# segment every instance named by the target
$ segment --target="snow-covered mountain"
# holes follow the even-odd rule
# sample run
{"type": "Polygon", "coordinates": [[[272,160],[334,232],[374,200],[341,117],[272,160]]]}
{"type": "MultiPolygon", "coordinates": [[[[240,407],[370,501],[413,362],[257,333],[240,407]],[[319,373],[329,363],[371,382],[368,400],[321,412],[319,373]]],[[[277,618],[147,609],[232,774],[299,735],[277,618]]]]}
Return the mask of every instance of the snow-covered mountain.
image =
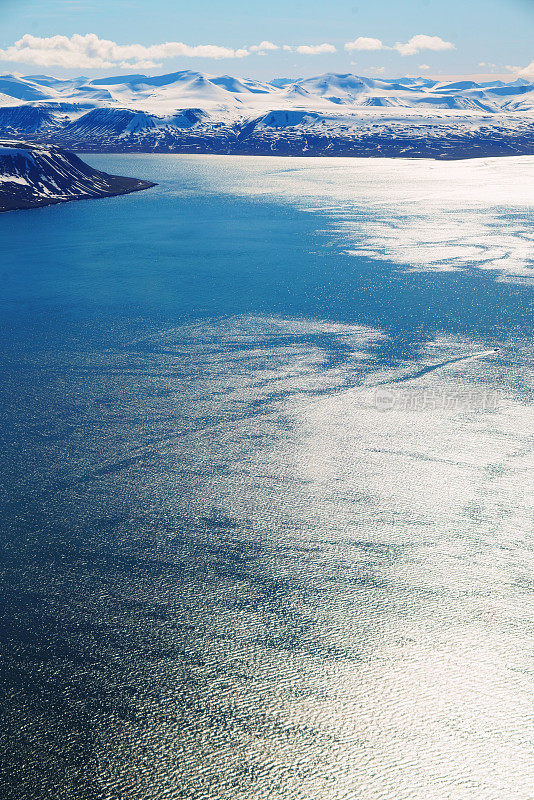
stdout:
{"type": "Polygon", "coordinates": [[[147,188],[154,184],[136,179],[110,175],[93,169],[74,154],[57,147],[0,140],[0,212],[74,200],[102,197],[123,194],[147,188]]]}
{"type": "Polygon", "coordinates": [[[472,81],[442,82],[427,78],[381,79],[330,73],[306,79],[276,79],[270,83],[228,76],[212,76],[188,70],[160,76],[126,75],[104,78],[63,80],[41,75],[0,77],[0,135],[21,136],[35,140],[60,143],[81,150],[298,154],[316,155],[388,155],[454,157],[534,152],[534,84],[522,79],[507,83],[497,81],[478,84],[472,81]]]}

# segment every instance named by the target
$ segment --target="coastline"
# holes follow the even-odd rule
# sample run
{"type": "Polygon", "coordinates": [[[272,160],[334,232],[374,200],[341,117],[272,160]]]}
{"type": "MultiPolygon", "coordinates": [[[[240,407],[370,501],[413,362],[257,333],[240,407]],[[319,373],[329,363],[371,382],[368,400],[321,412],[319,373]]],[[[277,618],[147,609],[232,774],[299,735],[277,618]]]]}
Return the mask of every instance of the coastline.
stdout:
{"type": "Polygon", "coordinates": [[[65,203],[96,199],[102,199],[124,195],[140,191],[151,188],[157,185],[153,182],[119,176],[111,176],[117,178],[118,182],[125,182],[124,186],[115,190],[92,195],[86,195],[75,197],[53,198],[37,198],[33,200],[29,200],[15,199],[10,202],[3,199],[0,192],[0,213],[7,213],[11,211],[21,211],[65,203]]]}
{"type": "Polygon", "coordinates": [[[93,168],[82,160],[74,153],[54,145],[46,145],[34,142],[24,142],[12,140],[0,140],[0,213],[17,210],[23,210],[76,200],[93,199],[122,195],[150,188],[156,184],[152,182],[132,177],[109,174],[93,168]]]}
{"type": "Polygon", "coordinates": [[[387,158],[450,160],[528,155],[534,155],[534,130],[514,136],[500,136],[462,137],[455,135],[436,137],[383,136],[364,137],[360,139],[305,136],[294,137],[265,135],[238,141],[230,141],[224,138],[196,137],[185,137],[180,141],[130,137],[128,140],[122,139],[119,146],[112,140],[101,138],[93,140],[68,140],[60,138],[35,138],[33,142],[62,147],[81,154],[101,153],[106,154],[146,154],[260,156],[310,157],[387,158]]]}

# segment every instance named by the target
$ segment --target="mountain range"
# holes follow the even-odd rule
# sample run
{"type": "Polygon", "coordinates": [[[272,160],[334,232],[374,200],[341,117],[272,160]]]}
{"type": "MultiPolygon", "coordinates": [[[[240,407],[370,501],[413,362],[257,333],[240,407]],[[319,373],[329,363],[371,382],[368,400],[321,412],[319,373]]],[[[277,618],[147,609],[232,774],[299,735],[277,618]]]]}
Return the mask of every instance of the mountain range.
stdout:
{"type": "Polygon", "coordinates": [[[21,76],[0,75],[0,135],[67,146],[81,151],[134,152],[186,152],[298,155],[350,155],[455,158],[486,155],[534,154],[534,84],[522,78],[506,84],[499,80],[480,83],[469,81],[446,82],[428,78],[370,78],[347,74],[329,73],[310,78],[281,78],[266,82],[229,76],[212,76],[188,70],[160,76],[124,75],[94,79],[80,78],[65,80],[42,75],[21,76]]]}

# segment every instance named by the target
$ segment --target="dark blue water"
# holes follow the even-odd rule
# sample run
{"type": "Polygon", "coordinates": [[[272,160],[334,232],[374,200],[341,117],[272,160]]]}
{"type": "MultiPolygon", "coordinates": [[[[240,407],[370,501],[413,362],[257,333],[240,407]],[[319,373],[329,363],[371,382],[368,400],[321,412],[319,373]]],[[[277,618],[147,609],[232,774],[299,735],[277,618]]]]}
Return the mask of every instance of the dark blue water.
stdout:
{"type": "MultiPolygon", "coordinates": [[[[370,693],[359,667],[387,650],[388,633],[379,634],[391,614],[396,626],[407,609],[427,620],[439,582],[415,590],[404,577],[390,578],[404,546],[423,547],[420,564],[440,562],[442,544],[428,557],[428,541],[441,542],[446,529],[466,536],[467,524],[493,525],[499,518],[487,489],[462,501],[461,514],[448,510],[443,481],[429,491],[425,509],[415,510],[418,486],[405,463],[390,486],[406,481],[402,502],[377,482],[383,468],[362,462],[355,472],[344,463],[348,451],[328,425],[340,413],[340,430],[354,430],[353,405],[329,407],[363,384],[410,372],[497,345],[505,348],[488,366],[450,380],[491,381],[524,409],[532,332],[532,288],[526,284],[497,281],[495,273],[467,264],[462,271],[409,273],[391,260],[350,256],[336,245],[335,221],[291,202],[230,192],[219,180],[225,168],[238,183],[241,160],[219,160],[211,182],[209,158],[197,176],[194,158],[108,157],[91,159],[106,169],[159,181],[156,189],[124,197],[68,204],[1,216],[0,441],[2,586],[1,647],[3,794],[4,798],[258,798],[419,797],[440,784],[451,798],[526,798],[526,745],[519,744],[518,777],[507,783],[497,766],[510,755],[491,743],[488,758],[496,764],[485,786],[479,775],[478,742],[444,741],[449,763],[398,770],[388,756],[415,735],[398,724],[377,743],[344,706],[333,715],[354,727],[336,727],[322,703],[350,665],[352,685],[370,693]],[[318,451],[338,467],[314,467],[318,451]]],[[[486,470],[498,457],[474,417],[450,461],[459,464],[479,447],[486,470]]],[[[374,452],[375,420],[359,411],[350,451],[374,452]]],[[[435,717],[431,700],[417,715],[430,738],[459,718],[435,717]]],[[[492,590],[491,569],[481,576],[477,553],[490,545],[482,535],[466,544],[474,576],[492,590]]],[[[393,683],[389,667],[373,666],[373,685],[387,682],[410,709],[410,691],[393,683]]],[[[418,423],[410,432],[412,450],[443,422],[441,418],[428,429],[418,423]]],[[[500,484],[495,490],[509,513],[525,507],[500,484]]],[[[425,633],[395,629],[394,641],[426,641],[425,633]]],[[[255,158],[255,182],[269,185],[269,167],[255,158]]],[[[523,579],[524,561],[501,578],[506,586],[523,579]]],[[[490,427],[495,441],[524,434],[524,420],[515,433],[490,427]]],[[[502,692],[503,704],[522,693],[510,682],[502,692]]],[[[463,572],[455,595],[465,592],[463,572]]],[[[399,420],[390,437],[408,424],[399,420]]],[[[419,758],[433,764],[430,751],[419,758]]]]}

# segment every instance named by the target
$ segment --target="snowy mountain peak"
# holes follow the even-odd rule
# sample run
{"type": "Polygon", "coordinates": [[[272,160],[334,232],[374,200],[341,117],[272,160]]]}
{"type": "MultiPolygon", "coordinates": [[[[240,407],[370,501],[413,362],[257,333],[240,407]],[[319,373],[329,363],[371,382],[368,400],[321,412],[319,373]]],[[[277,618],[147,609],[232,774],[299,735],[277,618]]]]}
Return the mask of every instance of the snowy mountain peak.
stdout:
{"type": "Polygon", "coordinates": [[[192,106],[232,114],[232,108],[237,115],[262,113],[278,105],[319,110],[329,108],[332,112],[336,106],[374,108],[393,106],[406,109],[406,114],[417,110],[426,112],[431,108],[467,109],[498,113],[507,100],[521,96],[521,110],[534,110],[534,85],[522,79],[505,84],[501,81],[478,84],[473,81],[440,82],[427,78],[371,78],[348,73],[327,73],[309,78],[282,78],[267,82],[227,75],[213,76],[193,70],[183,70],[156,76],[134,74],[92,79],[80,78],[67,80],[41,75],[18,77],[7,75],[0,77],[0,106],[21,103],[45,105],[61,102],[87,109],[87,102],[95,107],[107,105],[164,115],[192,106]]]}
{"type": "Polygon", "coordinates": [[[19,77],[6,75],[0,78],[0,135],[40,138],[89,149],[142,149],[166,151],[219,152],[250,148],[250,137],[258,137],[258,152],[272,152],[272,141],[284,139],[281,151],[339,152],[342,140],[349,151],[382,153],[394,143],[399,153],[413,151],[402,147],[402,137],[415,136],[415,151],[448,154],[448,147],[437,143],[453,136],[470,137],[473,131],[485,132],[484,152],[493,151],[492,141],[502,142],[521,130],[521,152],[529,151],[534,121],[534,84],[524,80],[477,83],[471,80],[443,81],[423,77],[373,78],[347,73],[327,73],[307,78],[281,78],[266,82],[228,75],[209,75],[192,69],[154,76],[134,74],[91,79],[62,80],[42,75],[19,77]],[[362,137],[371,137],[376,144],[361,146],[362,137]]]}

